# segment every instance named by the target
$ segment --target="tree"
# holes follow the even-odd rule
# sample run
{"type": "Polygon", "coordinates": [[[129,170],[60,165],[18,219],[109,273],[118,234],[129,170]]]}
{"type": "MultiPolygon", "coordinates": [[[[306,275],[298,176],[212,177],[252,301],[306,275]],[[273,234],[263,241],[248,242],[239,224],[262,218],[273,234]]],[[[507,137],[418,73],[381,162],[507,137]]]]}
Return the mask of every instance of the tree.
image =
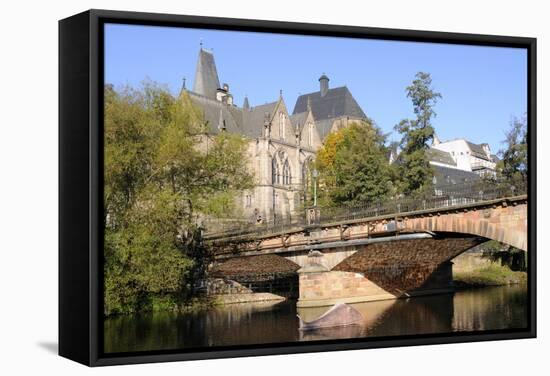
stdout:
{"type": "Polygon", "coordinates": [[[402,136],[400,143],[401,151],[397,161],[398,166],[401,178],[401,191],[406,195],[416,195],[424,193],[431,188],[433,173],[426,153],[434,136],[434,129],[431,123],[431,119],[436,116],[434,108],[438,98],[442,95],[431,88],[432,81],[429,73],[418,72],[415,77],[411,85],[406,88],[407,96],[412,102],[416,119],[404,119],[394,127],[402,136]]]}
{"type": "Polygon", "coordinates": [[[394,193],[394,188],[392,182],[394,178],[392,167],[388,162],[387,156],[388,148],[384,145],[386,138],[377,127],[370,120],[359,123],[355,123],[330,135],[323,146],[318,152],[316,161],[320,174],[320,184],[325,195],[323,203],[331,205],[355,205],[383,200],[394,193]]]}
{"type": "Polygon", "coordinates": [[[252,177],[246,170],[246,142],[238,136],[223,133],[212,138],[208,149],[203,147],[205,134],[200,113],[193,106],[187,93],[175,99],[167,90],[152,83],[147,83],[140,89],[125,88],[118,93],[110,87],[105,88],[104,218],[105,224],[104,262],[105,314],[134,312],[140,310],[173,308],[187,302],[192,295],[194,282],[203,276],[208,253],[200,241],[200,219],[206,216],[214,216],[223,211],[218,207],[224,204],[223,213],[227,215],[235,209],[234,200],[237,193],[251,187],[252,177]]]}
{"type": "Polygon", "coordinates": [[[509,130],[506,132],[504,142],[506,148],[499,152],[501,159],[498,165],[498,169],[501,176],[507,184],[512,185],[520,189],[525,188],[527,180],[528,169],[527,127],[527,120],[525,116],[521,118],[514,117],[511,121],[509,130]]]}

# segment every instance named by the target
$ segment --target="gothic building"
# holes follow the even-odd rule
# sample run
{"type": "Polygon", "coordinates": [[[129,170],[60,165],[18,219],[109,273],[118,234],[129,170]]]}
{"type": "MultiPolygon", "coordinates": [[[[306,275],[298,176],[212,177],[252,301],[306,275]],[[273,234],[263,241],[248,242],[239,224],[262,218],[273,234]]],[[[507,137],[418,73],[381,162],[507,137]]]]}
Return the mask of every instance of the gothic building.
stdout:
{"type": "Polygon", "coordinates": [[[319,90],[299,96],[291,113],[280,91],[278,100],[263,105],[251,106],[247,97],[241,107],[235,104],[228,84],[220,84],[212,51],[200,48],[192,92],[183,87],[193,102],[202,112],[208,128],[205,141],[220,132],[229,132],[241,135],[248,141],[248,157],[249,169],[254,173],[254,187],[240,196],[244,217],[258,221],[271,221],[283,218],[287,219],[301,206],[305,190],[309,183],[311,163],[324,138],[331,132],[366,117],[347,87],[329,88],[329,79],[324,73],[319,79],[319,90]]]}

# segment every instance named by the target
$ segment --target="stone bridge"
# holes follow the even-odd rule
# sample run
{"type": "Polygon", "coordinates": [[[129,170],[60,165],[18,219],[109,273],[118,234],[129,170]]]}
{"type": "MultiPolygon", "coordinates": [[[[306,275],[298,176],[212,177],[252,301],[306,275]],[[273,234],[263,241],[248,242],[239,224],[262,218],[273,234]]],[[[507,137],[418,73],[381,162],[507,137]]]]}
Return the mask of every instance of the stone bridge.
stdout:
{"type": "Polygon", "coordinates": [[[230,272],[238,269],[240,276],[257,274],[265,265],[281,264],[277,272],[284,276],[298,272],[299,280],[299,307],[332,305],[338,302],[359,302],[386,299],[445,291],[451,288],[452,276],[452,259],[467,250],[490,239],[527,251],[527,195],[516,196],[400,213],[335,221],[315,222],[299,226],[291,226],[266,233],[239,233],[207,236],[206,240],[216,249],[216,263],[212,270],[214,274],[239,280],[239,276],[230,272]]]}

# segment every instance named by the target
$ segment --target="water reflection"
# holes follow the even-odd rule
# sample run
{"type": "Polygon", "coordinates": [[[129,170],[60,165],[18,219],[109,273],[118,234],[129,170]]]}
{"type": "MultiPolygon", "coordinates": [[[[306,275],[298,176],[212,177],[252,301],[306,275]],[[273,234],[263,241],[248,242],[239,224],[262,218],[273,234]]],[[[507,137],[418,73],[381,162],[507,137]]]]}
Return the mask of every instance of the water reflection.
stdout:
{"type": "Polygon", "coordinates": [[[363,337],[384,336],[514,328],[524,328],[527,324],[527,291],[525,286],[504,286],[465,291],[449,294],[355,304],[353,306],[361,312],[365,319],[364,324],[300,333],[296,316],[298,312],[307,322],[316,318],[331,307],[296,309],[294,301],[278,303],[240,304],[217,308],[204,312],[186,314],[156,313],[111,318],[105,321],[105,352],[145,351],[234,345],[276,343],[286,342],[363,337]]]}

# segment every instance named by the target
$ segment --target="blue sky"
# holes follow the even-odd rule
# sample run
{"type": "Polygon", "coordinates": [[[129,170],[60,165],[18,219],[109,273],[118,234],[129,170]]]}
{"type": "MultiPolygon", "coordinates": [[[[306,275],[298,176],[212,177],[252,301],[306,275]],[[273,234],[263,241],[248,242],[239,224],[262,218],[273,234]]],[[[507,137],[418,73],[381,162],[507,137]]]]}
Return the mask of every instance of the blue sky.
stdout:
{"type": "MultiPolygon", "coordinates": [[[[511,117],[525,114],[527,107],[527,54],[525,49],[469,46],[324,37],[286,35],[164,27],[108,24],[105,30],[105,81],[116,86],[125,85],[139,86],[145,78],[166,85],[175,95],[180,91],[183,76],[187,79],[187,87],[192,88],[197,58],[201,39],[205,48],[213,50],[220,82],[229,84],[236,103],[241,106],[244,96],[248,95],[251,106],[276,101],[282,88],[285,101],[291,113],[298,95],[319,90],[318,77],[324,72],[330,77],[330,87],[347,86],[365,112],[386,132],[392,132],[394,125],[404,118],[414,117],[410,100],[406,97],[405,90],[418,71],[430,72],[434,89],[443,95],[435,108],[437,115],[433,123],[440,139],[466,138],[477,143],[488,142],[494,152],[499,150],[511,117]]],[[[398,135],[393,132],[390,140],[399,140],[398,135]]]]}

